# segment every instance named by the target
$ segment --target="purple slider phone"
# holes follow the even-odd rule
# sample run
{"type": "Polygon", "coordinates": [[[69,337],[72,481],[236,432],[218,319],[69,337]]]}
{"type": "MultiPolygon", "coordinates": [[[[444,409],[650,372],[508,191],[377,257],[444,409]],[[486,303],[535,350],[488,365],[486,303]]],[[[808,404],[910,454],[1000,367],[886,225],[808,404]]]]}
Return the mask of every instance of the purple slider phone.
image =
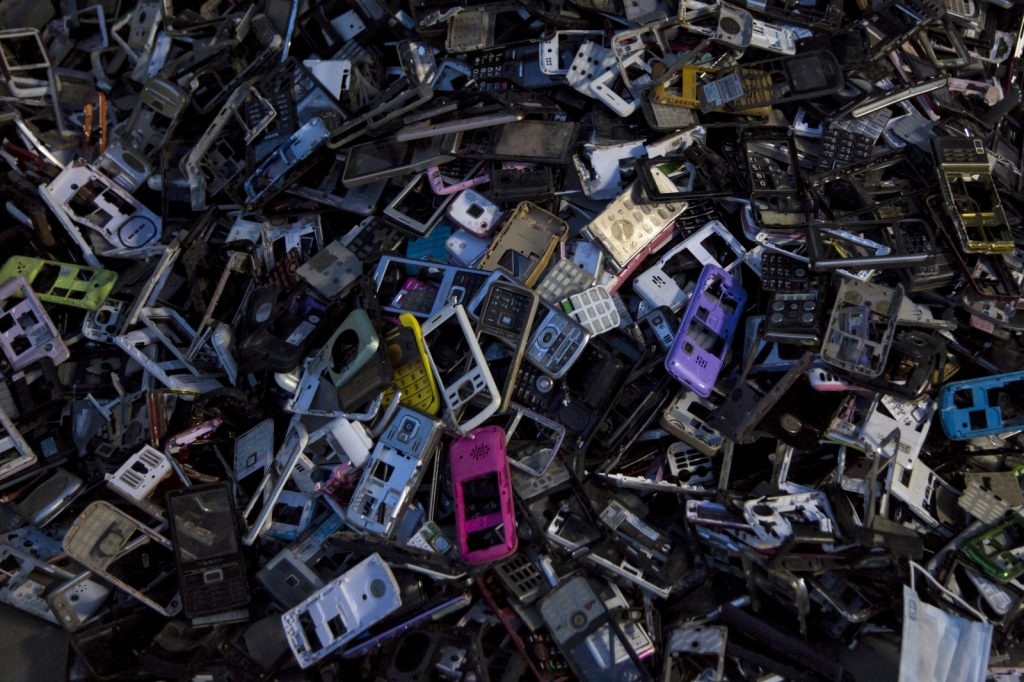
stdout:
{"type": "Polygon", "coordinates": [[[665,362],[668,373],[702,397],[709,396],[720,372],[738,324],[746,298],[746,292],[733,276],[725,270],[713,264],[704,265],[694,293],[689,302],[674,342],[665,362]]]}

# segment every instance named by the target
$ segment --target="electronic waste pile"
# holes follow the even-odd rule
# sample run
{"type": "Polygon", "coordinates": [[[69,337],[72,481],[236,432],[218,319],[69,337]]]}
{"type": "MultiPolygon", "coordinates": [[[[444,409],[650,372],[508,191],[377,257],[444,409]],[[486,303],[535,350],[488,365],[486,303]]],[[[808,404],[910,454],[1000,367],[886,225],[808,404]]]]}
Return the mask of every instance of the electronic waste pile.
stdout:
{"type": "Polygon", "coordinates": [[[1024,675],[1024,184],[1023,3],[1007,0],[568,0],[257,0],[0,0],[0,428],[0,600],[68,632],[66,680],[494,682],[855,682],[1019,682],[1024,675]]]}

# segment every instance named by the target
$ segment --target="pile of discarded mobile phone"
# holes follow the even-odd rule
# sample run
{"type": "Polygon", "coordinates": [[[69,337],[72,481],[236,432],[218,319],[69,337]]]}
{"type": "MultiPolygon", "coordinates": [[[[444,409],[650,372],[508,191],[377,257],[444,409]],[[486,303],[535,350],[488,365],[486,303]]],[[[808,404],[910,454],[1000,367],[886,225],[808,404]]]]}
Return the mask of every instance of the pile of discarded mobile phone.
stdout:
{"type": "Polygon", "coordinates": [[[1017,0],[510,0],[486,4],[406,0],[0,0],[0,601],[67,631],[67,679],[211,682],[563,682],[1020,682],[1024,677],[1024,111],[1024,4],[1017,0]]]}

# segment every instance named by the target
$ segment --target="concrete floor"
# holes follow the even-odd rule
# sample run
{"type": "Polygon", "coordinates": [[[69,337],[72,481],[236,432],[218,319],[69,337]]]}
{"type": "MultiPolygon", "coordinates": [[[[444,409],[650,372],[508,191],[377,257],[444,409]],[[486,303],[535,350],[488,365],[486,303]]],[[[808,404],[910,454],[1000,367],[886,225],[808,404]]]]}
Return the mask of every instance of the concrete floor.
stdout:
{"type": "Polygon", "coordinates": [[[59,627],[0,602],[0,682],[64,682],[69,648],[69,636],[59,627]]]}

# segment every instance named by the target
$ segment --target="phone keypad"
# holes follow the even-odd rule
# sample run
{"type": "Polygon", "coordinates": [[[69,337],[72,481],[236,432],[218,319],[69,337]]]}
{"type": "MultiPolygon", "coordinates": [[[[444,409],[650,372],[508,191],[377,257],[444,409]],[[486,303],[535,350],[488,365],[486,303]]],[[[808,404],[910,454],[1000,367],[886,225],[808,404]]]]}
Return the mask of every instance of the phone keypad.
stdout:
{"type": "Polygon", "coordinates": [[[362,260],[367,259],[376,253],[394,251],[401,247],[405,239],[398,231],[386,227],[379,229],[364,230],[362,234],[358,235],[349,248],[362,260]]]}
{"type": "Polygon", "coordinates": [[[537,286],[536,290],[541,299],[552,305],[570,296],[581,292],[593,286],[596,282],[595,277],[568,258],[557,261],[555,265],[537,286]]]}
{"type": "Polygon", "coordinates": [[[473,172],[480,162],[474,158],[455,157],[450,161],[440,164],[437,168],[443,177],[454,183],[462,182],[468,179],[469,174],[473,172]]]}
{"type": "Polygon", "coordinates": [[[754,153],[748,153],[748,171],[753,190],[760,191],[791,190],[795,189],[791,174],[783,171],[777,161],[765,155],[754,153]]]}
{"type": "Polygon", "coordinates": [[[530,307],[531,298],[520,294],[507,288],[495,285],[491,287],[481,318],[483,324],[500,331],[509,336],[517,336],[522,334],[525,328],[530,307]]]}
{"type": "Polygon", "coordinates": [[[863,135],[830,127],[822,136],[817,170],[820,172],[847,166],[855,162],[870,158],[874,144],[871,139],[863,135]]]}
{"type": "MultiPolygon", "coordinates": [[[[917,232],[905,231],[901,231],[898,235],[900,245],[905,253],[933,253],[934,249],[926,236],[917,232]]],[[[931,275],[938,274],[940,269],[935,259],[930,259],[922,263],[916,264],[913,268],[915,272],[924,275],[931,275]]]]}
{"type": "Polygon", "coordinates": [[[721,215],[713,201],[709,200],[690,202],[686,210],[676,219],[676,226],[680,231],[687,232],[701,228],[709,222],[717,220],[721,220],[721,215]]]}
{"type": "Polygon", "coordinates": [[[454,296],[455,302],[465,305],[474,297],[487,280],[486,273],[458,271],[452,279],[452,284],[447,295],[450,301],[454,296]]]}
{"type": "Polygon", "coordinates": [[[810,288],[811,283],[807,266],[801,262],[774,251],[766,251],[762,257],[761,269],[762,273],[762,288],[766,291],[777,291],[785,293],[806,293],[810,288]]]}
{"type": "Polygon", "coordinates": [[[902,246],[906,253],[919,253],[931,251],[931,244],[925,235],[918,232],[908,231],[901,231],[899,237],[902,246]]]}
{"type": "MultiPolygon", "coordinates": [[[[266,94],[266,99],[274,109],[276,115],[267,128],[261,139],[261,146],[267,148],[267,154],[275,147],[268,143],[280,144],[280,140],[288,139],[297,129],[295,111],[291,93],[285,90],[266,94]]],[[[266,114],[261,103],[253,97],[245,106],[246,123],[250,127],[257,126],[266,114]]]]}
{"type": "Polygon", "coordinates": [[[561,314],[551,311],[533,335],[527,353],[528,359],[544,370],[553,374],[558,374],[579,351],[586,341],[583,329],[561,314]]]}
{"type": "Polygon", "coordinates": [[[403,288],[392,302],[391,306],[407,312],[428,314],[432,311],[437,295],[437,291],[433,287],[427,288],[403,288]]]}
{"type": "Polygon", "coordinates": [[[488,52],[474,57],[471,63],[471,79],[474,83],[474,87],[485,92],[504,92],[510,85],[503,75],[505,59],[502,53],[494,52],[488,52]]]}
{"type": "Polygon", "coordinates": [[[187,605],[193,605],[191,610],[204,611],[212,611],[242,605],[249,601],[246,578],[239,565],[233,564],[201,571],[189,572],[184,575],[183,597],[187,605]]]}
{"type": "Polygon", "coordinates": [[[573,295],[559,303],[558,307],[594,335],[601,334],[619,326],[621,317],[611,297],[605,288],[599,285],[573,295]]]}
{"type": "Polygon", "coordinates": [[[556,381],[536,368],[526,364],[521,364],[513,391],[513,400],[518,404],[540,413],[544,413],[551,403],[555,395],[556,381]]]}
{"type": "Polygon", "coordinates": [[[970,139],[944,138],[933,146],[939,152],[941,164],[975,164],[982,163],[988,165],[987,154],[981,139],[970,139]]]}
{"type": "MultiPolygon", "coordinates": [[[[416,340],[415,332],[409,327],[401,326],[395,328],[387,335],[386,339],[394,373],[394,383],[402,392],[401,403],[431,413],[436,412],[438,397],[437,390],[430,377],[430,367],[425,363],[416,340]]],[[[384,405],[388,405],[393,397],[395,389],[389,389],[385,392],[384,405]]]]}
{"type": "Polygon", "coordinates": [[[775,293],[770,303],[764,329],[764,340],[782,343],[818,343],[818,331],[821,320],[821,303],[816,290],[802,294],[791,294],[775,293]]]}
{"type": "Polygon", "coordinates": [[[815,312],[818,307],[817,302],[812,300],[792,301],[780,300],[776,300],[772,303],[770,321],[774,323],[781,323],[785,321],[789,323],[810,324],[814,322],[815,316],[815,312]]]}

